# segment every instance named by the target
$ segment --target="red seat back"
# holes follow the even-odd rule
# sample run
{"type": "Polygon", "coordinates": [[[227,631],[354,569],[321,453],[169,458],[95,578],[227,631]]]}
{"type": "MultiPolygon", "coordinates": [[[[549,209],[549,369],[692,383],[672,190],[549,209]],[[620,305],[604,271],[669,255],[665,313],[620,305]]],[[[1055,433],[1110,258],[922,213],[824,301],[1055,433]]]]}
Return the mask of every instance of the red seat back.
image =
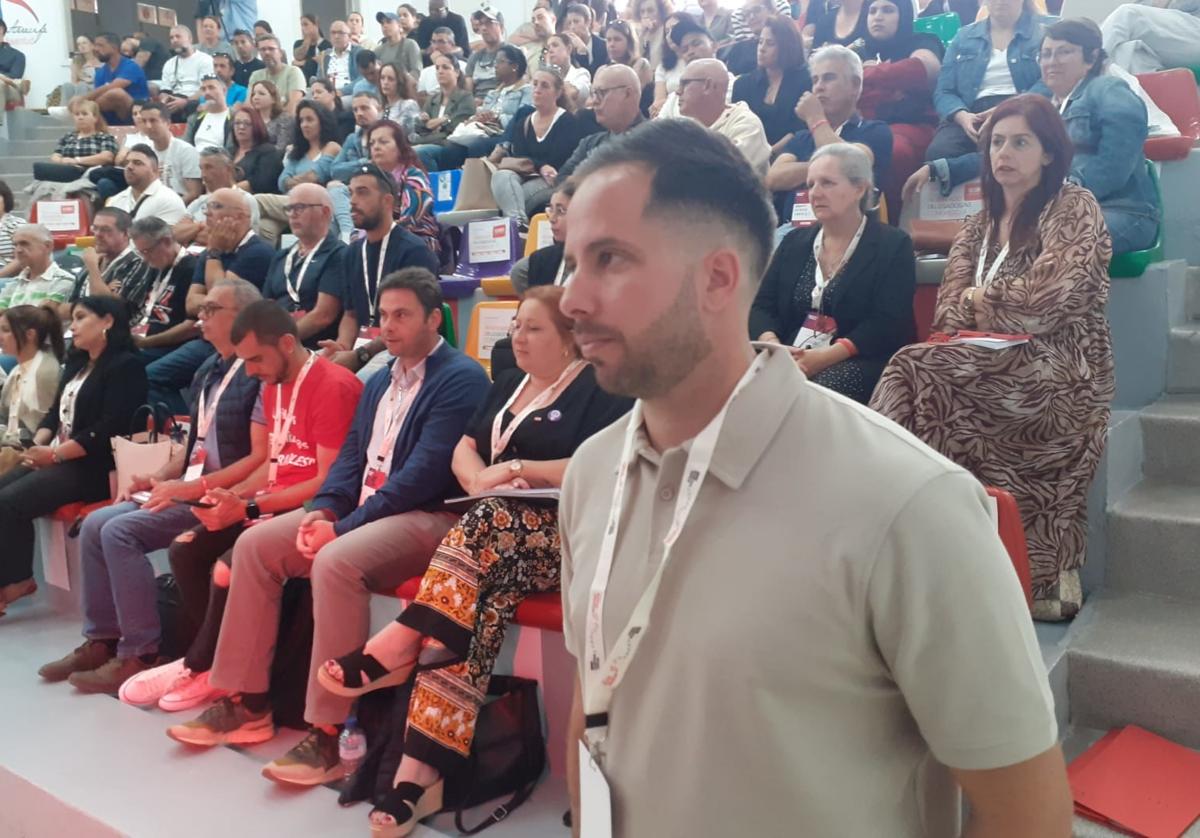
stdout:
{"type": "MultiPolygon", "coordinates": [[[[560,593],[541,593],[529,595],[518,607],[513,621],[518,625],[550,631],[561,632],[563,616],[560,593]]],[[[421,577],[413,577],[401,585],[396,592],[397,597],[410,601],[415,599],[420,589],[421,577]]]]}
{"type": "Polygon", "coordinates": [[[1195,77],[1189,69],[1178,68],[1157,72],[1137,75],[1138,81],[1157,105],[1170,117],[1181,133],[1182,137],[1159,137],[1146,139],[1143,151],[1150,160],[1184,159],[1196,141],[1200,139],[1200,96],[1195,77]]]}
{"type": "Polygon", "coordinates": [[[931,332],[932,322],[934,316],[939,286],[933,285],[917,285],[913,301],[913,313],[916,326],[917,342],[923,342],[927,340],[931,332]]]}
{"type": "Polygon", "coordinates": [[[1016,501],[1009,492],[993,487],[986,487],[987,494],[996,501],[999,521],[998,532],[1016,571],[1028,604],[1032,607],[1032,591],[1030,566],[1026,540],[1020,513],[1016,501]]]}

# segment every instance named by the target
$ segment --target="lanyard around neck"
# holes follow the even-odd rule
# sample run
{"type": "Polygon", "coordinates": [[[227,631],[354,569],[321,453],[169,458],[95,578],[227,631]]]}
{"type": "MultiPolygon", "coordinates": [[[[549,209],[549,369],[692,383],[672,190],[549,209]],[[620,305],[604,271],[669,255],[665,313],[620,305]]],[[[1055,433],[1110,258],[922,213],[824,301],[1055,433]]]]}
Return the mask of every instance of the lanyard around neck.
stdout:
{"type": "Polygon", "coordinates": [[[830,281],[838,276],[853,255],[864,232],[867,219],[865,214],[838,264],[827,280],[821,265],[820,258],[823,248],[823,241],[824,229],[819,230],[813,241],[813,254],[815,265],[814,273],[815,285],[811,296],[812,308],[819,311],[822,305],[824,292],[830,281]]]}
{"type": "Polygon", "coordinates": [[[310,264],[320,247],[320,242],[311,249],[301,264],[299,272],[293,284],[291,274],[294,263],[294,259],[301,247],[301,243],[297,242],[289,252],[284,261],[284,276],[286,289],[291,299],[298,305],[300,301],[300,291],[306,273],[310,264]]]}
{"type": "Polygon", "coordinates": [[[220,400],[231,381],[243,364],[243,360],[239,358],[230,366],[212,397],[212,405],[207,407],[207,387],[201,389],[198,401],[197,416],[197,430],[196,439],[198,444],[203,444],[215,416],[220,400]]]}
{"type": "Polygon", "coordinates": [[[582,370],[585,364],[583,360],[577,359],[570,363],[552,384],[532,399],[520,412],[515,415],[505,430],[501,432],[502,419],[532,380],[528,373],[494,417],[491,432],[491,463],[495,464],[508,445],[518,427],[533,413],[552,404],[573,381],[582,370]]]}
{"type": "MultiPolygon", "coordinates": [[[[377,301],[371,285],[368,266],[368,240],[364,237],[362,254],[364,287],[366,294],[370,321],[368,325],[373,325],[377,307],[377,301]]],[[[381,239],[379,257],[376,270],[375,290],[377,291],[384,273],[386,253],[390,238],[396,226],[395,222],[393,221],[384,237],[381,239]]]]}
{"type": "Polygon", "coordinates": [[[1005,243],[985,277],[983,272],[988,252],[990,233],[990,227],[985,230],[981,245],[974,278],[974,285],[978,287],[991,285],[1009,252],[1009,243],[1005,243]]]}
{"type": "Polygon", "coordinates": [[[318,357],[311,351],[293,386],[286,414],[281,414],[283,384],[277,384],[275,409],[273,416],[273,427],[269,442],[268,490],[272,490],[276,484],[280,456],[287,443],[287,439],[295,419],[295,411],[300,391],[308,372],[318,357]]]}

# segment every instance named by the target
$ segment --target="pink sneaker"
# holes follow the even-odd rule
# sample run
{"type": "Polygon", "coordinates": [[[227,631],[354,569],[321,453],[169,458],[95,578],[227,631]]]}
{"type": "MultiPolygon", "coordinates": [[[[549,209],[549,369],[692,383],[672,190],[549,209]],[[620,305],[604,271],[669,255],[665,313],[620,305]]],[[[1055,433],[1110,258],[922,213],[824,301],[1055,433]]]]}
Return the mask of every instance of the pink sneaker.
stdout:
{"type": "Polygon", "coordinates": [[[177,712],[190,709],[213,700],[229,695],[228,691],[212,687],[209,682],[209,672],[204,672],[193,675],[189,671],[185,670],[188,674],[186,678],[181,678],[171,691],[162,696],[158,703],[159,708],[167,712],[177,712]]]}
{"type": "Polygon", "coordinates": [[[118,694],[121,701],[132,706],[147,707],[155,705],[163,695],[174,689],[177,683],[185,677],[190,679],[190,673],[184,665],[184,660],[181,658],[172,662],[146,670],[127,679],[121,686],[118,694]]]}

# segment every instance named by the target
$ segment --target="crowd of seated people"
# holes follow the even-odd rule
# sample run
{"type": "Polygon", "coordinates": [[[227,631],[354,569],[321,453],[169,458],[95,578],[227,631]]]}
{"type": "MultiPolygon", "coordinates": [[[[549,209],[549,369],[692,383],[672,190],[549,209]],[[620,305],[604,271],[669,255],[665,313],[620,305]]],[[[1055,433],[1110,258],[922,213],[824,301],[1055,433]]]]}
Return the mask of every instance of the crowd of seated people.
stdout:
{"type": "MultiPolygon", "coordinates": [[[[1110,26],[1047,19],[1022,0],[985,0],[987,19],[965,25],[948,45],[914,30],[915,9],[903,0],[813,1],[803,22],[760,0],[731,11],[705,0],[698,16],[662,0],[638,0],[622,20],[604,4],[541,3],[510,39],[502,16],[486,3],[466,20],[432,0],[427,18],[408,5],[377,15],[381,38],[372,43],[357,14],[328,28],[308,14],[289,54],[271,32],[171,29],[172,52],[156,66],[150,39],[92,38],[67,91],[74,129],[33,173],[97,203],[77,274],[55,264],[51,233],[15,214],[10,192],[0,184],[0,452],[0,611],[33,593],[34,520],[68,501],[114,501],[83,520],[84,644],[40,671],[44,678],[173,712],[212,705],[168,733],[189,745],[252,744],[275,736],[269,678],[284,580],[311,578],[315,635],[304,709],[310,736],[264,772],[280,782],[312,786],[337,776],[337,734],[356,696],[415,677],[401,771],[371,820],[379,829],[404,828],[440,807],[442,778],[462,767],[506,623],[524,595],[558,588],[556,506],[493,498],[451,515],[443,500],[490,489],[557,488],[574,449],[631,407],[603,392],[575,347],[558,303],[572,272],[565,245],[576,173],[599,148],[615,148],[648,120],[688,119],[729,140],[776,204],[778,241],[745,324],[750,339],[787,346],[799,371],[816,384],[872,407],[1019,502],[1029,543],[1037,617],[1065,620],[1080,608],[1087,490],[1099,461],[1114,383],[1105,307],[1111,254],[1150,247],[1162,219],[1144,156],[1146,107],[1123,80],[1103,74],[1110,26]],[[544,210],[553,241],[513,267],[519,301],[511,336],[493,350],[493,377],[443,339],[440,275],[456,247],[434,211],[434,175],[472,162],[486,170],[497,212],[523,231],[544,210]],[[916,345],[914,243],[896,224],[900,206],[928,182],[944,190],[980,177],[984,206],[954,238],[933,321],[934,341],[916,345]],[[183,457],[110,497],[111,437],[127,434],[136,409],[159,401],[192,422],[183,457]],[[188,627],[184,656],[165,661],[149,552],[168,548],[188,627]],[[368,638],[368,599],[423,575],[419,597],[387,630],[368,638]],[[1001,352],[947,342],[967,329],[1016,334],[1028,340],[1001,352]]],[[[1122,15],[1178,10],[1136,5],[1122,15]]]]}

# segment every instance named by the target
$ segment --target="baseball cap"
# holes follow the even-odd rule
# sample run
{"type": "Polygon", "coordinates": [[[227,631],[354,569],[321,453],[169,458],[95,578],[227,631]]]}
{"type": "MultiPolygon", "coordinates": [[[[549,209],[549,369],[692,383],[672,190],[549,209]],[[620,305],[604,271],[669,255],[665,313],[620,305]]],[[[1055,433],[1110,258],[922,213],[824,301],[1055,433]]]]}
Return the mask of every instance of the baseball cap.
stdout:
{"type": "Polygon", "coordinates": [[[398,21],[399,19],[397,14],[393,12],[381,11],[377,13],[376,18],[377,22],[382,23],[386,21],[398,21]]]}
{"type": "Polygon", "coordinates": [[[471,16],[476,19],[485,19],[501,23],[503,26],[503,17],[501,13],[488,3],[483,3],[471,16]]]}

